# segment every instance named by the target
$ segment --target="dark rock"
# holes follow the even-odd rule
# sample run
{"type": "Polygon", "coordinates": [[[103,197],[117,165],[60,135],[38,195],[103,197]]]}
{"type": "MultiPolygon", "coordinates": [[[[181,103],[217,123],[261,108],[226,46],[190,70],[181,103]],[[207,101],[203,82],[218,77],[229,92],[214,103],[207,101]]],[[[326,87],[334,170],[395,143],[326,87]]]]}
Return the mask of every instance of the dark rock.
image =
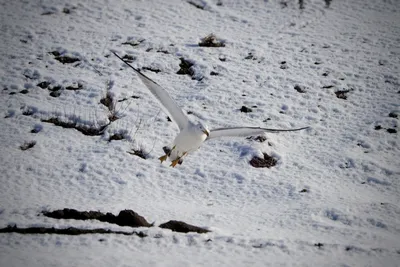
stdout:
{"type": "Polygon", "coordinates": [[[104,105],[106,107],[107,107],[110,112],[113,113],[114,107],[115,106],[114,103],[113,95],[111,93],[107,93],[105,97],[100,100],[100,103],[104,105]]]}
{"type": "Polygon", "coordinates": [[[268,139],[264,136],[259,135],[259,136],[254,137],[254,136],[247,137],[246,139],[251,140],[257,141],[261,143],[266,141],[268,139]]]}
{"type": "Polygon", "coordinates": [[[22,115],[26,116],[30,116],[34,114],[35,112],[36,114],[37,109],[32,107],[28,107],[27,109],[26,107],[22,113],[22,115]]]}
{"type": "Polygon", "coordinates": [[[22,90],[19,92],[22,94],[26,94],[30,91],[26,89],[22,90]]]}
{"type": "Polygon", "coordinates": [[[54,85],[56,86],[51,86],[47,88],[49,91],[58,91],[62,89],[63,87],[60,85],[54,85]]]}
{"type": "Polygon", "coordinates": [[[160,69],[156,69],[149,67],[142,67],[143,70],[147,70],[157,73],[161,72],[161,70],[160,69]]]}
{"type": "Polygon", "coordinates": [[[309,191],[307,189],[303,189],[299,192],[301,193],[305,193],[309,191]]]}
{"type": "Polygon", "coordinates": [[[194,74],[194,72],[192,68],[191,68],[194,64],[191,62],[187,60],[186,60],[182,57],[180,58],[181,62],[180,65],[179,63],[180,68],[177,73],[177,74],[184,75],[188,75],[193,76],[194,74]]]}
{"type": "Polygon", "coordinates": [[[112,140],[119,141],[117,140],[122,140],[124,139],[124,135],[119,133],[117,133],[115,134],[111,136],[110,135],[109,141],[111,142],[112,140]]]}
{"type": "Polygon", "coordinates": [[[140,39],[136,40],[133,40],[127,41],[121,44],[124,45],[129,45],[134,47],[139,45],[140,44],[146,40],[144,39],[140,39]]]}
{"type": "Polygon", "coordinates": [[[48,52],[51,54],[56,57],[60,56],[62,54],[60,52],[56,51],[51,51],[53,52],[48,52]]]}
{"type": "Polygon", "coordinates": [[[347,98],[347,93],[350,91],[348,90],[343,90],[339,91],[336,91],[335,93],[337,98],[343,99],[346,100],[347,98]]]}
{"type": "Polygon", "coordinates": [[[78,61],[80,61],[80,59],[74,57],[64,56],[56,56],[55,59],[64,64],[69,64],[74,63],[78,61]]]}
{"type": "Polygon", "coordinates": [[[257,59],[251,52],[249,53],[248,54],[244,59],[248,60],[253,59],[251,60],[256,60],[257,59]]]}
{"type": "Polygon", "coordinates": [[[36,145],[36,141],[29,141],[31,142],[26,142],[22,145],[20,147],[21,150],[24,151],[29,149],[35,146],[36,145]]]}
{"type": "Polygon", "coordinates": [[[74,91],[79,90],[83,88],[83,85],[80,83],[79,83],[75,86],[71,85],[64,88],[67,90],[72,90],[74,91]]]}
{"type": "Polygon", "coordinates": [[[386,130],[388,131],[386,132],[391,133],[397,133],[397,130],[392,128],[390,128],[386,130]]]}
{"type": "Polygon", "coordinates": [[[225,42],[221,40],[218,40],[216,36],[214,34],[210,34],[205,37],[201,39],[201,41],[197,44],[201,47],[225,47],[225,42]]]}
{"type": "Polygon", "coordinates": [[[164,50],[160,49],[156,51],[157,53],[170,54],[170,52],[166,50],[164,50]]]}
{"type": "Polygon", "coordinates": [[[56,98],[57,96],[58,98],[61,94],[61,91],[59,90],[55,91],[52,91],[49,95],[56,98]]]}
{"type": "Polygon", "coordinates": [[[392,118],[398,118],[398,114],[394,112],[390,112],[388,116],[392,118]]]}
{"type": "Polygon", "coordinates": [[[382,128],[382,126],[381,125],[377,125],[377,127],[376,125],[374,129],[377,130],[381,130],[382,128]]]}
{"type": "Polygon", "coordinates": [[[276,165],[277,164],[277,160],[274,158],[265,153],[263,153],[264,158],[256,157],[258,156],[253,157],[249,163],[250,163],[250,165],[256,168],[265,168],[265,167],[269,168],[276,165]]]}
{"type": "Polygon", "coordinates": [[[38,124],[34,126],[34,128],[29,132],[32,133],[39,133],[42,129],[43,127],[40,125],[38,124]]]}
{"type": "Polygon", "coordinates": [[[304,86],[296,85],[295,84],[294,88],[297,92],[301,93],[305,93],[306,92],[304,86]]]}
{"type": "Polygon", "coordinates": [[[245,106],[242,106],[240,110],[242,112],[247,113],[252,112],[252,109],[245,106]]]}
{"type": "Polygon", "coordinates": [[[132,63],[136,58],[130,55],[124,55],[122,58],[123,60],[129,63],[132,63]]]}
{"type": "Polygon", "coordinates": [[[122,210],[118,215],[116,219],[116,224],[120,225],[121,226],[140,227],[148,227],[152,226],[151,224],[146,221],[144,217],[141,216],[135,212],[131,210],[122,210]]]}
{"type": "Polygon", "coordinates": [[[322,86],[323,89],[329,89],[334,87],[334,85],[325,85],[327,86],[322,86]]]}
{"type": "Polygon", "coordinates": [[[219,73],[212,71],[210,73],[211,76],[215,76],[219,75],[219,73]]]}
{"type": "Polygon", "coordinates": [[[317,247],[319,248],[322,248],[324,245],[321,243],[317,243],[313,245],[317,247]]]}
{"type": "Polygon", "coordinates": [[[191,225],[181,221],[171,220],[167,222],[160,225],[158,226],[161,228],[169,229],[175,232],[179,232],[186,233],[190,232],[205,233],[210,232],[209,230],[199,227],[191,225]]]}
{"type": "Polygon", "coordinates": [[[46,81],[45,81],[38,83],[37,86],[43,89],[46,89],[50,84],[50,82],[46,81]]]}
{"type": "Polygon", "coordinates": [[[195,7],[199,9],[204,10],[204,6],[193,2],[191,1],[187,1],[188,4],[190,4],[195,7]]]}

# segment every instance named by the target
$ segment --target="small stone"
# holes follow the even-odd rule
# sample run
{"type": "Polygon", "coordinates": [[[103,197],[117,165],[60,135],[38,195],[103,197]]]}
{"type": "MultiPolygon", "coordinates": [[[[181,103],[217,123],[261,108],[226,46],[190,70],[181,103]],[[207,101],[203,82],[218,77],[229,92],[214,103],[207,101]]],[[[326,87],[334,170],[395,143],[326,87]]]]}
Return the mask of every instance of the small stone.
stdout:
{"type": "Polygon", "coordinates": [[[55,91],[52,91],[49,95],[56,98],[57,96],[58,98],[61,94],[61,91],[59,90],[55,91]]]}
{"type": "Polygon", "coordinates": [[[306,92],[304,86],[296,85],[295,84],[294,88],[297,92],[301,93],[305,93],[306,92]]]}
{"type": "Polygon", "coordinates": [[[210,73],[211,76],[215,76],[219,75],[219,73],[212,71],[210,73]]]}
{"type": "Polygon", "coordinates": [[[245,106],[242,106],[240,110],[242,112],[247,113],[252,112],[252,109],[245,106]]]}
{"type": "Polygon", "coordinates": [[[50,84],[50,82],[46,81],[45,81],[38,83],[37,86],[43,89],[46,89],[50,84]]]}

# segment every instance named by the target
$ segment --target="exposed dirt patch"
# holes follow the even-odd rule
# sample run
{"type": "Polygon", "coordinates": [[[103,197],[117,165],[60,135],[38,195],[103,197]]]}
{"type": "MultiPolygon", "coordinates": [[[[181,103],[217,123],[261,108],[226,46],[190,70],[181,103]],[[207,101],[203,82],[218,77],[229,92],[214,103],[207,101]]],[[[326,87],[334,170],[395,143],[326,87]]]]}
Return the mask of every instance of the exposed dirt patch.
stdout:
{"type": "Polygon", "coordinates": [[[199,9],[204,10],[205,6],[194,2],[195,1],[187,1],[187,3],[199,9]]]}
{"type": "Polygon", "coordinates": [[[161,72],[161,70],[159,69],[157,69],[149,67],[142,67],[143,70],[147,70],[157,73],[161,72]]]}
{"type": "Polygon", "coordinates": [[[264,136],[260,135],[258,136],[254,136],[246,137],[247,140],[252,140],[257,141],[261,143],[266,141],[268,139],[264,136]]]}
{"type": "Polygon", "coordinates": [[[252,112],[252,109],[245,106],[242,106],[240,110],[242,112],[247,113],[252,112]]]}
{"type": "Polygon", "coordinates": [[[127,54],[123,56],[122,59],[127,62],[130,63],[132,63],[136,58],[134,56],[128,55],[127,54]]]}
{"type": "Polygon", "coordinates": [[[184,75],[194,76],[194,70],[192,68],[193,64],[194,65],[191,61],[187,60],[182,57],[180,58],[181,62],[180,65],[179,63],[180,68],[177,73],[177,74],[184,75]]]}
{"type": "Polygon", "coordinates": [[[264,158],[256,157],[258,156],[253,157],[249,163],[250,163],[250,165],[256,168],[269,168],[276,165],[277,164],[277,160],[266,153],[263,153],[264,158]]]}
{"type": "Polygon", "coordinates": [[[349,90],[339,90],[341,91],[336,91],[335,93],[336,97],[342,99],[346,100],[347,98],[347,93],[351,91],[349,90]]]}
{"type": "Polygon", "coordinates": [[[67,90],[74,90],[72,91],[80,90],[84,87],[83,86],[82,84],[78,82],[76,85],[71,85],[64,88],[67,90]]]}
{"type": "Polygon", "coordinates": [[[71,64],[80,61],[80,59],[75,57],[64,55],[60,55],[60,53],[56,51],[52,51],[54,52],[50,52],[55,56],[55,59],[63,64],[71,64]]]}
{"type": "Polygon", "coordinates": [[[110,136],[109,141],[110,142],[114,140],[115,141],[117,141],[125,139],[124,135],[119,133],[115,133],[117,134],[112,134],[114,135],[110,136]]]}
{"type": "Polygon", "coordinates": [[[139,227],[149,227],[153,224],[148,223],[145,218],[141,216],[135,212],[131,210],[123,210],[116,216],[111,213],[107,213],[105,214],[101,212],[97,211],[78,211],[74,209],[65,209],[61,210],[57,210],[50,212],[43,212],[44,216],[57,219],[64,219],[87,220],[97,220],[110,223],[115,224],[122,226],[139,227]]]}
{"type": "Polygon", "coordinates": [[[160,225],[158,226],[161,228],[169,229],[173,231],[178,232],[186,233],[190,232],[205,233],[210,232],[210,231],[204,228],[199,227],[191,225],[181,221],[171,220],[167,222],[160,225]]]}
{"type": "Polygon", "coordinates": [[[135,235],[142,238],[147,236],[143,232],[139,232],[133,231],[134,232],[115,231],[107,229],[100,228],[94,229],[81,229],[73,227],[66,228],[62,229],[58,229],[53,227],[49,228],[43,227],[38,227],[20,228],[15,225],[13,226],[9,226],[5,228],[0,228],[0,233],[8,233],[31,234],[52,234],[71,235],[94,234],[114,234],[131,235],[135,235]]]}
{"type": "Polygon", "coordinates": [[[121,44],[124,45],[129,45],[133,47],[137,46],[145,41],[145,39],[139,39],[135,40],[129,40],[121,44]]]}
{"type": "Polygon", "coordinates": [[[212,34],[210,34],[203,38],[201,40],[198,44],[200,47],[225,47],[225,43],[223,40],[219,40],[215,35],[211,33],[212,34]]]}
{"type": "Polygon", "coordinates": [[[111,122],[118,120],[120,118],[117,116],[116,103],[118,101],[115,101],[113,95],[109,92],[107,92],[106,96],[100,100],[100,103],[104,105],[109,110],[109,114],[108,118],[110,121],[111,122]]]}
{"type": "Polygon", "coordinates": [[[145,154],[143,150],[137,149],[132,149],[131,151],[127,151],[129,154],[137,156],[144,159],[147,159],[147,154],[145,154]]]}
{"type": "Polygon", "coordinates": [[[20,146],[20,149],[23,151],[27,150],[35,146],[36,145],[36,141],[28,141],[30,142],[25,142],[24,144],[20,146]]]}
{"type": "Polygon", "coordinates": [[[92,127],[84,125],[80,125],[76,122],[65,122],[55,117],[47,119],[43,119],[41,120],[42,122],[51,123],[57,126],[60,126],[64,128],[72,128],[77,130],[83,134],[89,136],[98,136],[102,135],[104,131],[109,124],[109,123],[105,125],[96,127],[92,126],[92,127]]]}

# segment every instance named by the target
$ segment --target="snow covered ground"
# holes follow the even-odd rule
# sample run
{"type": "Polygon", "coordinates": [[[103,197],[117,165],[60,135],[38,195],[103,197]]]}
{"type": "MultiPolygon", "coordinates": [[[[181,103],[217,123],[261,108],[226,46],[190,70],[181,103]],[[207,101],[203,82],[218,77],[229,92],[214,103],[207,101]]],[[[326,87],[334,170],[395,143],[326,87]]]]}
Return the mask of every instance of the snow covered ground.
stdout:
{"type": "Polygon", "coordinates": [[[178,233],[156,227],[140,228],[148,237],[114,235],[23,235],[15,233],[0,234],[0,266],[274,266],[279,265],[322,266],[400,266],[400,154],[398,129],[400,110],[400,2],[396,0],[334,0],[328,8],[323,0],[305,0],[301,10],[298,1],[229,1],[225,0],[185,1],[110,1],[106,0],[62,1],[2,1],[0,5],[0,71],[0,149],[0,229],[9,225],[55,227],[103,228],[130,232],[132,228],[94,221],[58,220],[45,217],[40,212],[66,208],[117,213],[130,208],[157,225],[173,219],[204,227],[212,231],[206,234],[178,233]],[[158,162],[163,146],[171,143],[178,130],[134,73],[110,53],[110,49],[122,55],[132,56],[132,66],[150,69],[143,72],[166,88],[171,95],[191,116],[205,121],[211,128],[242,125],[281,128],[312,126],[309,130],[290,133],[267,134],[265,143],[238,137],[209,141],[175,168],[158,162]],[[272,168],[254,168],[249,163],[252,157],[266,152],[279,161],[272,168]],[[227,46],[219,48],[198,47],[199,39],[211,33],[224,40],[227,46]],[[177,75],[181,58],[192,61],[194,75],[177,75]],[[103,104],[107,95],[116,103],[111,111],[103,104]],[[129,153],[131,149],[145,153],[147,160],[129,153]],[[55,121],[80,129],[57,127],[55,121]],[[251,108],[252,112],[240,112],[242,105],[251,108]]]}

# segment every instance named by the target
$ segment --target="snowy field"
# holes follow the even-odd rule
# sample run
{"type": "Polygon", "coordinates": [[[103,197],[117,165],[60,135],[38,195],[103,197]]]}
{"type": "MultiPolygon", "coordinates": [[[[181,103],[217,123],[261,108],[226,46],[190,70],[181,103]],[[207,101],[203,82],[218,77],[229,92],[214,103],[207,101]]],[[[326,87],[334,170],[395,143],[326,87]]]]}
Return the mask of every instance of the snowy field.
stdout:
{"type": "Polygon", "coordinates": [[[51,0],[1,1],[0,82],[0,228],[8,227],[101,228],[129,232],[141,230],[147,237],[95,234],[75,235],[0,233],[0,266],[336,266],[400,266],[400,151],[399,140],[400,90],[400,0],[333,0],[304,0],[302,6],[295,0],[241,1],[215,0],[129,1],[87,0],[70,2],[51,0]],[[206,141],[198,151],[187,156],[182,165],[173,168],[157,159],[163,154],[162,147],[171,143],[178,131],[135,73],[109,52],[114,50],[165,88],[189,115],[207,123],[210,128],[242,125],[275,128],[312,127],[304,131],[266,134],[261,138],[226,138],[206,141]],[[155,227],[135,229],[94,220],[51,219],[41,213],[64,208],[117,213],[122,210],[130,209],[145,217],[155,227]],[[209,233],[180,233],[157,227],[168,220],[178,220],[208,229],[209,233]],[[270,168],[255,168],[248,162],[264,152],[276,159],[278,164],[270,168]],[[225,43],[225,47],[200,47],[199,40],[212,32],[225,43]],[[192,62],[191,75],[179,75],[181,58],[192,62]],[[243,112],[242,106],[250,108],[252,112],[243,112]]]}

